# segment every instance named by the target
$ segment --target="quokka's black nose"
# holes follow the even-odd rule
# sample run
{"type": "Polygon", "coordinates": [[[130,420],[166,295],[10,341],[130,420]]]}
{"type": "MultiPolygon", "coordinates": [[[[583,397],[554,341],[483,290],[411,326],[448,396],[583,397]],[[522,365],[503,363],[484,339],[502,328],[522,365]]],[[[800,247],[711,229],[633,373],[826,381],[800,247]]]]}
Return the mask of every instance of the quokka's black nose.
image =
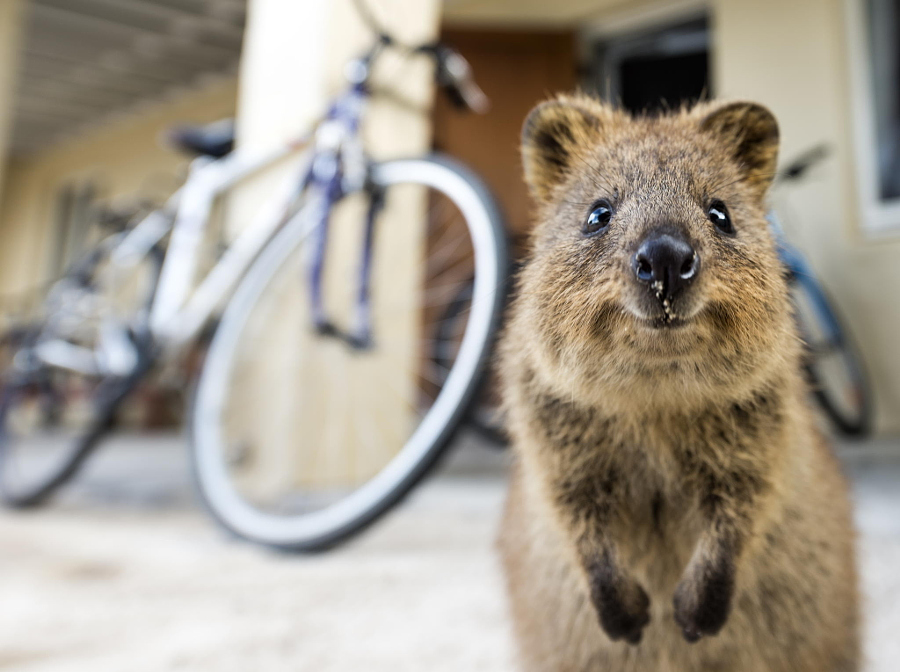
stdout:
{"type": "Polygon", "coordinates": [[[700,257],[688,242],[676,234],[668,233],[658,233],[649,235],[642,243],[633,258],[633,269],[638,280],[648,285],[660,300],[672,298],[696,278],[700,268],[700,257]]]}

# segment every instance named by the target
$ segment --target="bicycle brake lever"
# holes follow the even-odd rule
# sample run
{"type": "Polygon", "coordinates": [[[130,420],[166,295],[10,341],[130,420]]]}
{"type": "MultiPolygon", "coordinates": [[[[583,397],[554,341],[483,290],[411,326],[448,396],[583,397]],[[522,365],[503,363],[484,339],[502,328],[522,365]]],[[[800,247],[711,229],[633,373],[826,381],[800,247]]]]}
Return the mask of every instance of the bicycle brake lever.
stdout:
{"type": "Polygon", "coordinates": [[[482,115],[490,110],[490,100],[484,92],[475,81],[471,66],[465,58],[455,50],[443,44],[438,42],[420,45],[414,52],[428,55],[434,59],[437,67],[436,78],[439,85],[444,88],[452,103],[458,107],[466,108],[482,115]]]}
{"type": "Polygon", "coordinates": [[[440,58],[440,65],[448,80],[446,84],[462,101],[469,109],[478,114],[484,114],[488,112],[491,106],[489,98],[475,81],[471,67],[467,60],[456,51],[448,48],[440,58]]]}

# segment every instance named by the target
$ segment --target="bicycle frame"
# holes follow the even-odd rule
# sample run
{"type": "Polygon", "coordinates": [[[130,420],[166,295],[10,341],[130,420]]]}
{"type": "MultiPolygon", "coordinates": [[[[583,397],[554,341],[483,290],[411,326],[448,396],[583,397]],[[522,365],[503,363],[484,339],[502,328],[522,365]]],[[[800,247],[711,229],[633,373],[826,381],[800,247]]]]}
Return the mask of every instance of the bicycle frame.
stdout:
{"type": "Polygon", "coordinates": [[[813,302],[819,318],[822,322],[827,338],[838,345],[843,342],[840,325],[836,322],[831,309],[812,268],[802,253],[787,241],[784,231],[779,219],[774,211],[770,211],[766,216],[775,239],[777,252],[780,260],[789,273],[791,279],[804,287],[808,296],[813,302]]]}
{"type": "Polygon", "coordinates": [[[781,262],[794,278],[814,278],[813,271],[803,255],[798,249],[788,242],[780,221],[774,210],[770,210],[766,217],[775,240],[777,253],[781,262]]]}
{"type": "MultiPolygon", "coordinates": [[[[279,193],[242,232],[194,289],[194,281],[198,260],[198,252],[216,199],[250,176],[296,152],[308,142],[304,139],[265,154],[253,154],[239,150],[217,161],[197,160],[193,166],[188,181],[176,196],[177,209],[171,224],[171,237],[162,268],[157,291],[150,310],[149,329],[155,341],[166,347],[176,347],[193,339],[243,274],[264,245],[285,221],[290,208],[300,194],[299,179],[291,179],[281,188],[279,193]]],[[[122,244],[127,255],[133,249],[145,248],[147,243],[166,234],[149,217],[138,225],[122,244]]],[[[308,159],[304,159],[303,172],[307,170],[308,159]]]]}
{"type": "MultiPolygon", "coordinates": [[[[219,160],[197,159],[192,165],[189,179],[162,210],[151,214],[136,226],[116,249],[113,259],[120,268],[133,265],[157,242],[171,230],[171,237],[150,311],[148,327],[153,340],[165,349],[180,347],[195,338],[213,313],[223,302],[265,245],[279,229],[299,219],[304,220],[310,234],[318,221],[309,211],[317,205],[316,199],[307,199],[295,213],[293,207],[314,180],[318,164],[330,157],[329,151],[356,145],[356,115],[343,119],[330,112],[326,121],[317,126],[315,135],[297,139],[271,152],[261,153],[237,150],[219,160]],[[195,287],[194,278],[197,269],[198,253],[216,199],[246,179],[293,154],[302,154],[300,170],[284,183],[277,194],[229,246],[222,257],[195,287]],[[315,147],[309,146],[314,136],[315,147]]],[[[329,213],[337,194],[331,194],[324,206],[329,213]]],[[[338,100],[360,96],[352,91],[338,100]]],[[[364,160],[359,147],[359,158],[354,164],[364,160]]]]}
{"type": "Polygon", "coordinates": [[[308,229],[303,236],[318,232],[310,279],[314,312],[314,326],[322,333],[364,342],[368,335],[368,272],[374,202],[367,223],[366,247],[363,252],[358,313],[363,316],[357,328],[358,337],[341,335],[327,320],[321,302],[321,277],[328,221],[334,203],[348,193],[364,189],[367,181],[368,165],[359,133],[360,123],[369,94],[367,83],[371,62],[378,50],[374,50],[361,60],[349,88],[332,102],[323,121],[317,124],[312,134],[293,141],[274,151],[262,154],[238,149],[219,160],[195,159],[188,181],[166,207],[176,213],[168,223],[156,212],[140,223],[122,243],[113,258],[125,264],[139,258],[171,229],[171,238],[150,312],[149,330],[153,340],[166,348],[176,348],[192,340],[227,296],[265,245],[279,229],[299,221],[308,229]],[[225,253],[194,289],[193,284],[198,262],[198,251],[216,199],[250,176],[305,148],[299,173],[284,184],[280,191],[227,249],[225,253]],[[304,199],[299,209],[291,211],[308,189],[318,197],[304,199]]]}

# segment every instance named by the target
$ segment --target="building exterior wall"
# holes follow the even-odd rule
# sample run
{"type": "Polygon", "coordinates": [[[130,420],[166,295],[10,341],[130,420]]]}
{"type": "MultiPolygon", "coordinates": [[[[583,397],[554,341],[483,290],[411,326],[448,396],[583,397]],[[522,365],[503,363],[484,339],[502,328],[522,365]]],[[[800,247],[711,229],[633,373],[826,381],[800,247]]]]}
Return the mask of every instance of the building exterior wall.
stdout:
{"type": "Polygon", "coordinates": [[[22,33],[22,0],[0,0],[0,183],[2,183],[5,169],[7,150],[12,121],[13,101],[18,67],[22,33]]]}
{"type": "Polygon", "coordinates": [[[59,191],[66,184],[90,181],[98,186],[103,197],[126,199],[135,196],[164,197],[178,186],[178,180],[186,168],[189,159],[160,142],[160,136],[170,125],[181,122],[207,122],[234,115],[237,96],[237,83],[232,80],[213,83],[200,90],[182,93],[176,98],[132,112],[47,151],[27,158],[13,159],[9,162],[0,203],[0,295],[11,295],[41,283],[56,271],[50,267],[54,231],[54,209],[59,191]]]}
{"type": "MultiPolygon", "coordinates": [[[[855,157],[853,148],[848,44],[844,0],[710,0],[707,5],[712,19],[715,91],[719,97],[755,99],[771,107],[780,120],[783,141],[782,156],[788,158],[817,143],[828,142],[833,154],[802,183],[774,193],[773,202],[785,218],[791,240],[805,251],[834,298],[863,351],[875,387],[879,430],[900,432],[900,358],[895,350],[900,329],[900,233],[875,240],[865,237],[857,211],[855,157]]],[[[96,177],[110,195],[131,193],[146,187],[148,175],[175,175],[185,163],[183,158],[156,145],[157,134],[176,120],[206,121],[234,114],[237,84],[228,82],[130,116],[35,157],[13,161],[6,172],[4,196],[0,201],[0,293],[19,290],[41,281],[47,275],[54,196],[63,183],[84,176],[96,177]]],[[[568,7],[567,21],[611,23],[632,12],[656,16],[668,9],[695,9],[703,3],[683,0],[590,2],[557,0],[560,17],[568,7]]],[[[527,19],[530,4],[491,0],[491,20],[497,25],[527,19]]],[[[473,16],[466,15],[464,2],[453,5],[454,20],[465,23],[477,22],[486,5],[471,2],[473,16]]],[[[535,2],[535,11],[547,11],[547,3],[535,2]]]]}
{"type": "Polygon", "coordinates": [[[712,11],[716,92],[720,97],[753,99],[768,105],[778,117],[782,134],[782,157],[787,158],[824,141],[833,150],[828,160],[800,184],[773,193],[773,202],[786,219],[791,239],[805,252],[840,309],[863,352],[875,390],[878,428],[883,431],[900,432],[900,357],[897,350],[900,327],[900,297],[895,290],[900,286],[900,234],[874,239],[865,237],[857,208],[855,158],[852,131],[848,44],[844,0],[716,0],[712,11]]]}

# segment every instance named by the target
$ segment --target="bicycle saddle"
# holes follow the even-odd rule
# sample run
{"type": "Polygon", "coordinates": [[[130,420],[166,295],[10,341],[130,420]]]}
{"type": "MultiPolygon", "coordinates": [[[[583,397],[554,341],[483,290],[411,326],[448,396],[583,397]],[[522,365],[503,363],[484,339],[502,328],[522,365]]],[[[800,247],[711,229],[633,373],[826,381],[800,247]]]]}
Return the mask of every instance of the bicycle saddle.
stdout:
{"type": "Polygon", "coordinates": [[[233,119],[226,119],[203,125],[185,125],[174,127],[167,132],[167,140],[177,149],[189,154],[219,158],[223,157],[233,150],[235,132],[233,119]]]}

